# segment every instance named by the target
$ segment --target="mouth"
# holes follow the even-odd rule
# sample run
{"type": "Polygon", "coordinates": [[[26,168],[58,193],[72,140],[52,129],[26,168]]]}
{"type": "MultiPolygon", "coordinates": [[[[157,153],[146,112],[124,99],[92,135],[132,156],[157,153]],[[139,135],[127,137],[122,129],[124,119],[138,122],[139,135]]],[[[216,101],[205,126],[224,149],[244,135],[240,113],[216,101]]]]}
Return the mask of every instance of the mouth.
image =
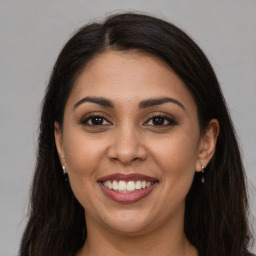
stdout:
{"type": "Polygon", "coordinates": [[[111,181],[109,180],[103,182],[103,186],[104,186],[117,192],[124,193],[131,193],[135,192],[139,190],[148,188],[154,184],[153,182],[145,181],[146,180],[140,181],[141,180],[133,181],[129,181],[127,182],[123,180],[118,181],[116,180],[111,181]]]}
{"type": "Polygon", "coordinates": [[[100,178],[98,182],[104,194],[108,196],[111,199],[118,202],[134,202],[139,200],[145,197],[150,194],[159,182],[156,178],[151,177],[139,174],[130,174],[126,175],[122,174],[113,174],[100,178]]]}

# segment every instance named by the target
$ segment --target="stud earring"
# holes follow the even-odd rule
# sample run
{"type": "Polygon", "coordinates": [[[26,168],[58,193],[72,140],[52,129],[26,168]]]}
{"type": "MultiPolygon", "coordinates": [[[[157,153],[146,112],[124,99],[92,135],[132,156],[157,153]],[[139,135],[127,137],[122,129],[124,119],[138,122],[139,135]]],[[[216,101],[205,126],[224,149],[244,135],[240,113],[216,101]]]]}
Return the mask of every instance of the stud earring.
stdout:
{"type": "Polygon", "coordinates": [[[205,168],[202,164],[201,169],[201,183],[204,184],[205,183],[204,170],[205,168]]]}
{"type": "Polygon", "coordinates": [[[66,182],[67,180],[68,182],[68,175],[66,171],[66,168],[63,164],[62,168],[63,170],[63,174],[66,182]]]}

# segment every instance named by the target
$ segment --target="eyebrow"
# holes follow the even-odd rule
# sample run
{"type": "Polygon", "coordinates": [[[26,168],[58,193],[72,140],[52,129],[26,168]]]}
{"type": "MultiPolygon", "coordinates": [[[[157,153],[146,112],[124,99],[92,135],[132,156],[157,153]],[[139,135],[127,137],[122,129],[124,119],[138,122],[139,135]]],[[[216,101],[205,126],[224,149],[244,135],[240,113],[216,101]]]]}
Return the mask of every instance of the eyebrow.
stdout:
{"type": "MultiPolygon", "coordinates": [[[[184,110],[185,110],[185,108],[183,104],[179,101],[175,99],[168,97],[163,97],[159,98],[152,98],[144,100],[139,103],[139,107],[140,109],[150,107],[164,104],[170,102],[175,104],[179,106],[184,110]]],[[[114,105],[110,100],[103,97],[85,97],[77,102],[74,106],[73,109],[77,108],[80,105],[86,102],[96,103],[97,104],[105,107],[114,108],[114,105]]]]}
{"type": "Polygon", "coordinates": [[[161,104],[167,103],[169,102],[174,103],[181,107],[184,111],[185,109],[185,108],[183,104],[179,101],[175,99],[168,97],[163,97],[159,98],[153,98],[141,101],[139,105],[140,108],[145,108],[158,105],[163,105],[161,104]]]}
{"type": "Polygon", "coordinates": [[[106,107],[113,108],[114,108],[114,104],[109,100],[105,98],[101,97],[86,97],[82,99],[75,104],[73,108],[74,109],[76,108],[83,103],[88,102],[95,103],[106,107]]]}

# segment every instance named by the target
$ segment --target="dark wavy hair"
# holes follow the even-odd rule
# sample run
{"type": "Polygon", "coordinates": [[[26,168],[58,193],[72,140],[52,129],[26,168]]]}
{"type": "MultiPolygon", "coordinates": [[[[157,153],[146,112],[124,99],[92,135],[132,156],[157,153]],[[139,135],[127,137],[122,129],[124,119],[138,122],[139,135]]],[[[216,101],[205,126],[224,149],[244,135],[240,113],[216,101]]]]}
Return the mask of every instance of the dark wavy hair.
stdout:
{"type": "Polygon", "coordinates": [[[188,239],[197,249],[200,256],[240,256],[248,247],[251,237],[248,225],[248,205],[245,176],[235,132],[232,123],[228,110],[217,79],[211,65],[202,51],[188,35],[174,25],[162,20],[147,15],[134,13],[124,13],[110,16],[102,23],[92,23],[79,29],[66,44],[62,50],[54,66],[43,101],[35,173],[31,191],[30,205],[28,222],[21,241],[20,256],[28,256],[74,255],[82,246],[86,239],[86,225],[83,208],[76,199],[71,189],[69,182],[65,181],[56,148],[54,136],[54,121],[59,122],[62,126],[65,105],[75,81],[91,59],[107,50],[122,51],[135,50],[156,56],[165,62],[179,77],[185,84],[192,95],[197,105],[200,129],[202,133],[211,119],[216,118],[221,126],[214,156],[205,170],[205,184],[200,183],[200,174],[195,174],[192,186],[186,198],[184,230],[188,239]]]}

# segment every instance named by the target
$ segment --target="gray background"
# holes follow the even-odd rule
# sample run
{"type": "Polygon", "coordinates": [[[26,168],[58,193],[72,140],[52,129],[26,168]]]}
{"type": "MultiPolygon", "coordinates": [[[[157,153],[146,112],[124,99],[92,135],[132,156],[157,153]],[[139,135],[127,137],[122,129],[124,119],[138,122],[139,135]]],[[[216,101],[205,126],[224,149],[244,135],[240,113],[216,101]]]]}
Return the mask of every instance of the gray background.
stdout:
{"type": "MultiPolygon", "coordinates": [[[[256,0],[207,1],[203,0],[186,1],[142,0],[119,1],[115,0],[97,1],[44,0],[38,1],[20,0],[0,0],[0,84],[1,88],[0,101],[0,250],[0,256],[8,256],[17,255],[19,241],[26,219],[29,187],[31,182],[35,157],[38,121],[40,104],[46,84],[54,62],[61,48],[74,30],[84,24],[97,18],[102,18],[107,14],[117,11],[130,10],[137,10],[146,12],[168,20],[179,26],[191,35],[206,53],[213,65],[221,84],[231,112],[240,141],[249,182],[250,199],[253,215],[256,216],[256,199],[255,195],[256,171],[256,79],[256,0]]],[[[252,250],[256,253],[256,247],[252,250]]]]}

